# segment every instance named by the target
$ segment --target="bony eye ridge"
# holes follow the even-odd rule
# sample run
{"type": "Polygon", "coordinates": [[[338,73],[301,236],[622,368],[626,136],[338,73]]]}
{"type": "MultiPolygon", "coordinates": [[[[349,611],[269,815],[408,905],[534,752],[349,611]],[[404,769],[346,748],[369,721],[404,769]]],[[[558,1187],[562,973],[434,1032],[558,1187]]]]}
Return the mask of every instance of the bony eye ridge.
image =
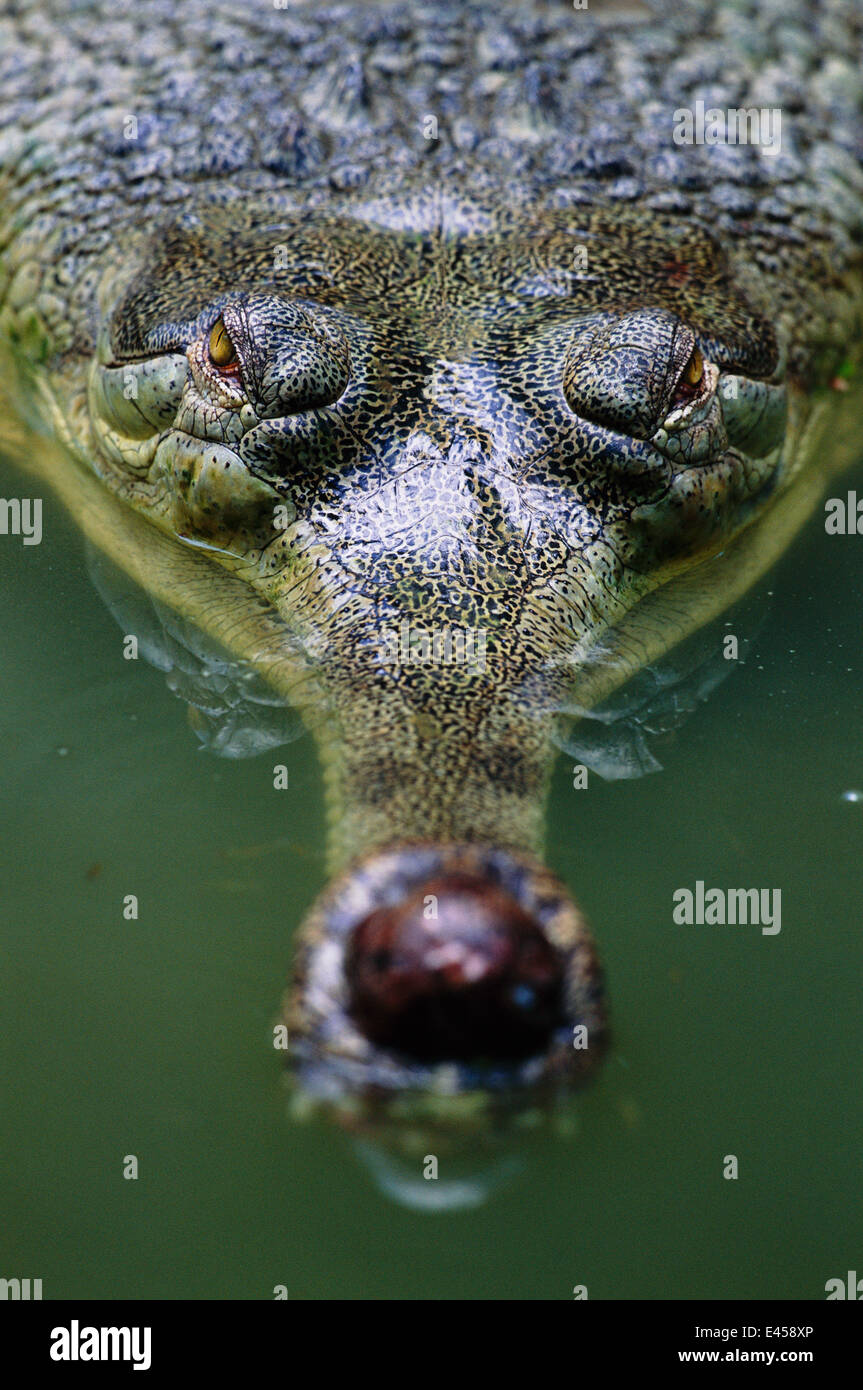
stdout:
{"type": "Polygon", "coordinates": [[[208,348],[211,363],[220,371],[226,373],[236,373],[239,369],[239,361],[236,349],[221,316],[214,324],[210,334],[208,348]]]}

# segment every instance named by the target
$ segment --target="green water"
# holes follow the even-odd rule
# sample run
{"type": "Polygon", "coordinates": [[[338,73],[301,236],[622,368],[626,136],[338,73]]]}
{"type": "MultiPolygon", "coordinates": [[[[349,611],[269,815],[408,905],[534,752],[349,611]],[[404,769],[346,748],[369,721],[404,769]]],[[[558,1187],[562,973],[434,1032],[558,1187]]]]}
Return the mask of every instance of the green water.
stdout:
{"type": "MultiPolygon", "coordinates": [[[[42,1278],[44,1298],[269,1298],[280,1284],[295,1298],[569,1298],[578,1283],[594,1298],[824,1298],[824,1283],[863,1261],[860,882],[863,806],[842,796],[863,786],[860,691],[863,662],[863,538],[826,537],[818,514],[767,580],[773,607],[745,663],[680,730],[654,745],[665,770],[651,777],[572,790],[569,758],[560,759],[552,801],[548,859],[572,887],[593,922],[608,972],[615,1042],[599,1079],[580,1099],[571,1136],[538,1135],[528,1144],[523,1171],[477,1209],[434,1213],[408,1209],[381,1192],[341,1131],[291,1120],[271,1031],[290,964],[292,930],[324,882],[322,801],[313,749],[306,737],[275,756],[227,762],[199,750],[182,705],[144,661],[123,661],[121,633],[88,582],[77,532],[45,492],[44,541],[36,548],[0,535],[2,962],[0,1276],[42,1278]],[[757,927],[674,926],[671,893],[700,879],[709,885],[782,889],[782,933],[764,937],[757,927]],[[290,792],[273,791],[272,762],[288,762],[290,792]],[[138,895],[139,920],[123,920],[124,895],[138,895]],[[138,1181],[122,1178],[127,1154],[139,1159],[138,1181]],[[725,1155],[738,1159],[738,1180],[723,1178],[725,1155]]],[[[32,496],[33,484],[2,468],[0,496],[32,496]]]]}

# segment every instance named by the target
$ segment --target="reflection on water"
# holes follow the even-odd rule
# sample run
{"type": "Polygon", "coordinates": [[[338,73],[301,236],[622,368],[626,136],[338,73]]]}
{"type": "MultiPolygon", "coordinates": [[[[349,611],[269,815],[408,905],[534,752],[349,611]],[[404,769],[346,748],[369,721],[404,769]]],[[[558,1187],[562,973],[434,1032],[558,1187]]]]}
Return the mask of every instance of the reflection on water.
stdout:
{"type": "Polygon", "coordinates": [[[89,543],[85,545],[90,579],[123,633],[136,636],[138,655],[165,674],[168,688],[189,706],[190,724],[203,747],[217,756],[235,758],[256,756],[293,741],[304,732],[300,719],[280,695],[271,690],[253,664],[239,659],[157,598],[151,597],[115,564],[89,543]]]}
{"type": "Polygon", "coordinates": [[[679,728],[726,678],[745,662],[753,641],[766,617],[769,596],[763,589],[747,595],[659,660],[642,668],[608,699],[588,710],[573,704],[567,713],[578,717],[575,723],[561,728],[560,748],[567,754],[605,780],[632,779],[663,770],[655,749],[661,737],[679,728]]]}
{"type": "Polygon", "coordinates": [[[416,1161],[401,1160],[380,1146],[355,1139],[354,1151],[367,1168],[380,1190],[397,1203],[414,1210],[429,1212],[459,1211],[480,1206],[504,1184],[523,1172],[523,1163],[512,1153],[498,1155],[493,1164],[478,1171],[473,1167],[462,1174],[455,1174],[441,1179],[432,1166],[437,1162],[437,1155],[422,1155],[422,1169],[418,1170],[416,1161]]]}

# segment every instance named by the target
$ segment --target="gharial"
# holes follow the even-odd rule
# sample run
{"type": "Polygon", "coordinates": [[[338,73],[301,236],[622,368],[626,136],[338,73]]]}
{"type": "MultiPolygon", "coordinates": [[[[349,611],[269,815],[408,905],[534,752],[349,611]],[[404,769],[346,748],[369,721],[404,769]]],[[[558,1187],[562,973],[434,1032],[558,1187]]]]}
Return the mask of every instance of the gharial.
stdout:
{"type": "Polygon", "coordinates": [[[320,1094],[523,1088],[587,1070],[602,1051],[606,1011],[594,947],[573,898],[542,863],[543,815],[560,719],[589,709],[747,590],[813,511],[833,470],[859,457],[863,199],[863,12],[857,0],[757,0],[664,6],[299,3],[7,3],[0,19],[0,328],[5,446],[54,484],[95,547],[293,702],[317,737],[328,792],[330,883],[303,926],[288,1014],[293,1045],[320,1094]]]}

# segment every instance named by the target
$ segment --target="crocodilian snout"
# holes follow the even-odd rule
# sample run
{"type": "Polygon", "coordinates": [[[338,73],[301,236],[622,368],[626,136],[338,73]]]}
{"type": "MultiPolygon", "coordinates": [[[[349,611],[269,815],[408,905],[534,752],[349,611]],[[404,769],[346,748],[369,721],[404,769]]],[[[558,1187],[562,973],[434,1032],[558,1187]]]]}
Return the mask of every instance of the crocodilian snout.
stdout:
{"type": "Polygon", "coordinates": [[[601,1058],[606,1032],[604,994],[596,951],[584,919],[564,886],[538,859],[487,845],[413,843],[391,845],[358,859],[333,881],[313,908],[302,929],[294,986],[286,1002],[292,1053],[306,1090],[325,1097],[416,1090],[456,1095],[475,1088],[505,1091],[557,1079],[582,1079],[601,1058]]]}

